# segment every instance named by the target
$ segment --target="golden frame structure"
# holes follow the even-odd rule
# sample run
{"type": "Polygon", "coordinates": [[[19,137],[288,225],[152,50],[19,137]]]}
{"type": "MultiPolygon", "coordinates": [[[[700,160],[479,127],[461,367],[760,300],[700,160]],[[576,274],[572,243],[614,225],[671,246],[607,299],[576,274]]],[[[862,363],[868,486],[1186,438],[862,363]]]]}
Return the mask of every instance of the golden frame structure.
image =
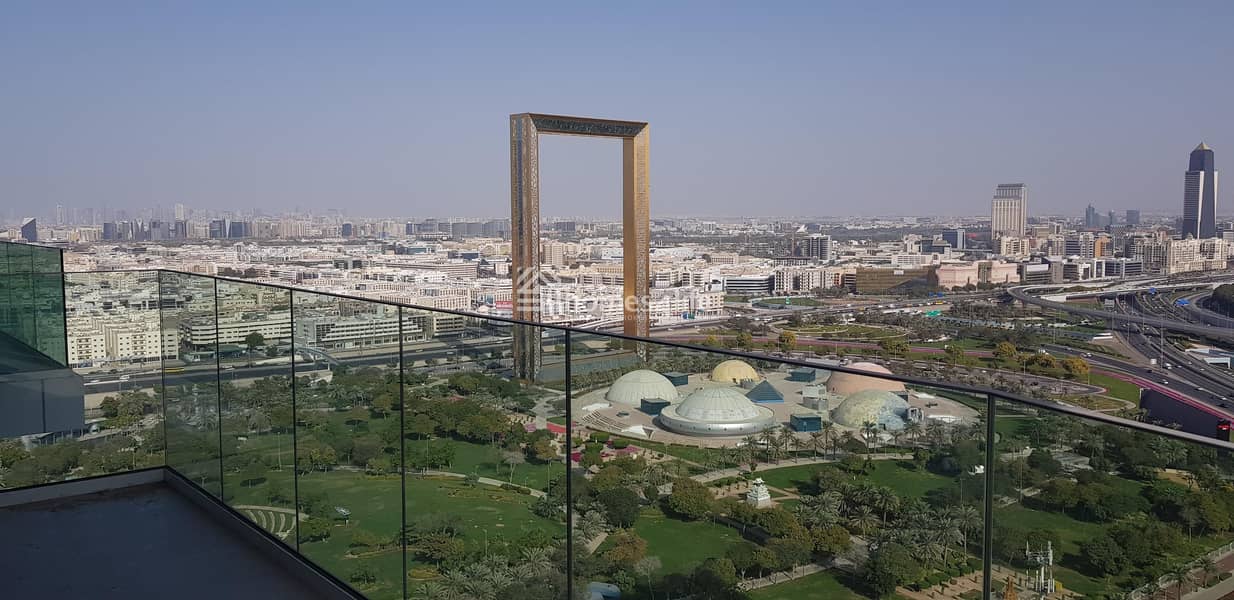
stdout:
{"type": "MultiPolygon", "coordinates": [[[[623,329],[626,335],[645,336],[649,334],[650,318],[648,308],[650,291],[649,138],[649,123],[530,113],[510,114],[512,283],[513,318],[530,322],[540,322],[539,287],[543,277],[541,273],[539,171],[539,135],[545,134],[619,138],[623,141],[623,329]]],[[[533,379],[541,364],[541,343],[538,328],[521,327],[515,332],[514,347],[517,375],[525,379],[533,379]]]]}

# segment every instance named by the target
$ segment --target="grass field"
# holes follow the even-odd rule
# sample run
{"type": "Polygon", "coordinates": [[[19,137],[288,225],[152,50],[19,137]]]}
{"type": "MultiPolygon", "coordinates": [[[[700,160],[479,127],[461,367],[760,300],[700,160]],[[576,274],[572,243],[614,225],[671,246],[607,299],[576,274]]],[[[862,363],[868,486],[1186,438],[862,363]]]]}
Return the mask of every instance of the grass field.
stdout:
{"type": "Polygon", "coordinates": [[[1140,388],[1134,384],[1107,375],[1096,373],[1092,373],[1090,382],[1094,385],[1098,385],[1107,389],[1107,395],[1128,401],[1138,405],[1139,399],[1140,388]]]}
{"type": "MultiPolygon", "coordinates": [[[[925,471],[918,471],[902,467],[895,461],[875,461],[869,473],[860,477],[865,481],[890,488],[899,495],[906,497],[921,497],[931,490],[950,485],[951,479],[925,471]]],[[[809,481],[814,472],[825,467],[821,465],[802,465],[756,471],[756,475],[763,478],[768,485],[785,489],[790,489],[809,481]]]]}
{"type": "Polygon", "coordinates": [[[849,577],[844,574],[838,574],[832,571],[822,571],[789,582],[778,584],[749,592],[749,596],[754,600],[840,600],[865,598],[840,582],[839,577],[849,577]]]}
{"type": "Polygon", "coordinates": [[[742,541],[740,533],[732,528],[705,521],[683,521],[667,517],[658,509],[645,509],[634,525],[635,533],[647,541],[647,556],[657,556],[662,562],[661,573],[687,573],[708,557],[723,557],[727,548],[742,541]]]}
{"type": "MultiPolygon", "coordinates": [[[[500,464],[500,451],[490,446],[455,440],[450,441],[455,450],[454,460],[447,470],[457,473],[474,474],[503,481],[511,481],[509,465],[500,464]]],[[[539,490],[546,487],[551,467],[564,467],[564,465],[526,463],[515,466],[512,482],[539,490]]],[[[406,450],[409,454],[417,445],[431,443],[419,440],[407,440],[406,450]]]]}

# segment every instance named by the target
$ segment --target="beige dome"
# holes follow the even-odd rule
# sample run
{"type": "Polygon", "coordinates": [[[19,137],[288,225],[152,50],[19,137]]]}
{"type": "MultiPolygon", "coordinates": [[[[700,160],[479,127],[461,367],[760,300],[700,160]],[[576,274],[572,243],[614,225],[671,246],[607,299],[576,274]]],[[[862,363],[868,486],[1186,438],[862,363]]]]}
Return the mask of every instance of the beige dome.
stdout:
{"type": "Polygon", "coordinates": [[[899,430],[903,428],[907,419],[908,403],[901,397],[891,392],[867,389],[851,395],[830,413],[833,421],[847,427],[858,429],[868,422],[873,423],[881,430],[899,430]]]}
{"type": "Polygon", "coordinates": [[[744,380],[759,380],[760,377],[753,367],[744,361],[732,359],[724,361],[718,364],[712,371],[710,377],[712,381],[724,383],[737,384],[744,380]]]}
{"type": "Polygon", "coordinates": [[[892,374],[887,368],[877,364],[866,362],[859,362],[848,365],[849,368],[871,373],[873,375],[863,375],[840,372],[833,372],[826,384],[828,392],[841,396],[849,396],[865,390],[871,390],[891,392],[900,392],[905,391],[904,385],[900,382],[876,376],[892,374]]]}
{"type": "Polygon", "coordinates": [[[618,378],[610,387],[604,396],[610,403],[639,407],[643,399],[657,399],[672,402],[677,402],[679,395],[677,389],[667,378],[660,374],[650,370],[641,369],[629,372],[618,378]]]}

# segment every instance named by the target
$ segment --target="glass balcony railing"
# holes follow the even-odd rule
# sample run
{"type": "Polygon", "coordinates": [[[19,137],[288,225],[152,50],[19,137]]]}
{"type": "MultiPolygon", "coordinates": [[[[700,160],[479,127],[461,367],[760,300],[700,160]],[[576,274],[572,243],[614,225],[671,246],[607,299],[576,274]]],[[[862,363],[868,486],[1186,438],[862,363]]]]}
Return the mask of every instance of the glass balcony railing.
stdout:
{"type": "MultiPolygon", "coordinates": [[[[162,271],[66,274],[69,326],[154,335],[131,351],[75,364],[90,385],[86,403],[105,439],[67,435],[55,444],[0,453],[0,480],[7,487],[164,464],[366,597],[431,599],[716,598],[980,598],[1015,593],[1102,598],[1184,593],[1219,581],[1234,541],[1232,443],[1107,414],[1133,405],[1127,376],[997,345],[952,350],[931,341],[862,345],[818,338],[820,324],[777,324],[796,336],[718,334],[690,345],[522,323],[227,279],[162,271]],[[48,465],[53,450],[76,456],[30,480],[30,461],[48,465]]],[[[1078,337],[1049,342],[1082,353],[1099,351],[1078,337]]],[[[863,324],[902,333],[929,322],[863,324]]],[[[1058,318],[1059,333],[1084,327],[1058,318]]]]}

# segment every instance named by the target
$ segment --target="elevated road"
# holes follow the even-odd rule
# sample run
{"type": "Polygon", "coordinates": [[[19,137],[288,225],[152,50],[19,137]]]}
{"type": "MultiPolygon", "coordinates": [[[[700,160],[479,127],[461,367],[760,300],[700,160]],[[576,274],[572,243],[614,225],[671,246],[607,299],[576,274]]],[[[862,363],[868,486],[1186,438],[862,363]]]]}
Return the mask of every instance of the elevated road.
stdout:
{"type": "MultiPolygon", "coordinates": [[[[1168,330],[1227,342],[1234,343],[1234,328],[1213,327],[1213,325],[1182,322],[1176,319],[1115,312],[1069,304],[1042,298],[1032,293],[1037,290],[1055,289],[1060,286],[1021,286],[1008,289],[1009,295],[1024,303],[1094,318],[1104,319],[1112,323],[1130,323],[1168,330]]],[[[1110,293],[1119,294],[1131,294],[1136,292],[1129,290],[1110,293]]]]}

